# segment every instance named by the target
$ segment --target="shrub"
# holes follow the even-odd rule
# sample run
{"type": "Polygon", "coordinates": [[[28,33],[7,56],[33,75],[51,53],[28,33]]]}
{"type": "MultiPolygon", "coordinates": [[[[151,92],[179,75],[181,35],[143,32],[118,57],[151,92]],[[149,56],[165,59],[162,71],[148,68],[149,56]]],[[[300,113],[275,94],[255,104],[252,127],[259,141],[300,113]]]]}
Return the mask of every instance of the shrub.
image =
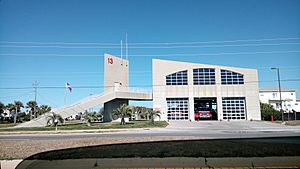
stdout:
{"type": "Polygon", "coordinates": [[[274,109],[272,105],[264,103],[260,103],[261,113],[262,119],[268,121],[272,120],[271,119],[272,114],[274,116],[274,120],[281,120],[281,112],[274,109]]]}

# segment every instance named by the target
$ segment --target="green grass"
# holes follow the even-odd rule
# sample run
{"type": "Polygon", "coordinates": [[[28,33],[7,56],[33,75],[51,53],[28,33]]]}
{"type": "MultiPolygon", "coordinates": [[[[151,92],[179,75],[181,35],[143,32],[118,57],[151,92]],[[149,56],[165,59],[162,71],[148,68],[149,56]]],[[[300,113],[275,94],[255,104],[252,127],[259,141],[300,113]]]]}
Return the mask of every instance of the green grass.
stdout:
{"type": "Polygon", "coordinates": [[[286,125],[295,126],[299,126],[300,124],[300,120],[295,120],[293,121],[286,121],[286,125]]]}
{"type": "Polygon", "coordinates": [[[0,123],[0,129],[3,128],[11,127],[16,126],[12,123],[0,123]]]}
{"type": "MultiPolygon", "coordinates": [[[[85,123],[75,122],[67,122],[66,124],[58,126],[58,130],[80,130],[99,129],[117,129],[136,128],[152,128],[157,127],[162,128],[167,126],[168,124],[167,122],[163,121],[157,121],[153,124],[149,121],[131,121],[129,122],[125,124],[127,125],[120,125],[120,123],[93,123],[92,126],[87,126],[87,124],[85,123]]],[[[27,128],[0,128],[0,132],[15,131],[54,131],[55,129],[55,127],[29,127],[27,128]]]]}

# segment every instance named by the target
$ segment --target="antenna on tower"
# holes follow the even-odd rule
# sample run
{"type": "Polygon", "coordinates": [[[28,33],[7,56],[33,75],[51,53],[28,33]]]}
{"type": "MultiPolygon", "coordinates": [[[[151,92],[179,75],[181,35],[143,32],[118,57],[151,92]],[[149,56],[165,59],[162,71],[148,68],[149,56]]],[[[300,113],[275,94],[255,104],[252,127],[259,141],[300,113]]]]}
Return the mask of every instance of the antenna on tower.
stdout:
{"type": "Polygon", "coordinates": [[[120,46],[121,56],[121,60],[123,56],[122,55],[122,39],[120,42],[120,46]]]}
{"type": "Polygon", "coordinates": [[[123,55],[122,50],[123,48],[122,39],[120,43],[121,47],[120,45],[121,54],[122,66],[123,64],[123,55]]]}
{"type": "Polygon", "coordinates": [[[127,36],[127,32],[126,35],[126,42],[125,46],[126,50],[126,60],[128,60],[128,49],[127,36]]]}

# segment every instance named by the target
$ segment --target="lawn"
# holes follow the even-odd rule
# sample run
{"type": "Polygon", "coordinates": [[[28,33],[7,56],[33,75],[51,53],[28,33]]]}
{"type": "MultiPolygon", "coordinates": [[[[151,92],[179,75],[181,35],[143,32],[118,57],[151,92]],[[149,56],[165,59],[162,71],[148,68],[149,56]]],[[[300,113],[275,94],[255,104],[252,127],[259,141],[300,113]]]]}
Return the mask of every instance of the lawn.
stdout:
{"type": "Polygon", "coordinates": [[[286,121],[286,125],[295,126],[296,126],[300,125],[300,120],[294,120],[292,121],[286,121]]]}
{"type": "Polygon", "coordinates": [[[0,130],[2,128],[13,127],[15,125],[12,123],[0,123],[0,130]]]}
{"type": "MultiPolygon", "coordinates": [[[[157,127],[162,128],[167,126],[169,124],[165,121],[157,121],[153,124],[149,121],[129,121],[131,122],[127,122],[126,125],[120,125],[120,123],[103,123],[95,122],[97,123],[92,123],[92,126],[87,126],[87,124],[86,123],[76,122],[66,122],[65,124],[61,125],[58,126],[58,130],[80,130],[99,129],[115,129],[134,128],[153,128],[157,127]]],[[[27,128],[0,128],[0,132],[15,131],[51,131],[55,130],[55,127],[29,127],[27,128]]],[[[9,127],[11,126],[6,126],[9,127]]]]}

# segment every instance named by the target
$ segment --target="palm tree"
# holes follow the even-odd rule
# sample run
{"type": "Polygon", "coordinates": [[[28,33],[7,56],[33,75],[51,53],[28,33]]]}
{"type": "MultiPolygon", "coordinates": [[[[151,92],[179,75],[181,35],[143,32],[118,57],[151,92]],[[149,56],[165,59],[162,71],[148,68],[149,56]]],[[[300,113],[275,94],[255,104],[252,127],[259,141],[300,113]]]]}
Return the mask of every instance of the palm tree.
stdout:
{"type": "Polygon", "coordinates": [[[96,112],[91,112],[85,111],[83,116],[85,121],[86,121],[86,122],[89,127],[90,125],[91,127],[92,121],[97,120],[97,117],[96,112]]]}
{"type": "Polygon", "coordinates": [[[13,111],[13,109],[15,113],[14,114],[14,125],[16,125],[17,118],[18,114],[20,111],[20,109],[24,107],[22,102],[20,101],[14,101],[14,103],[12,104],[7,105],[9,106],[10,111],[13,111]]]}
{"type": "Polygon", "coordinates": [[[121,117],[121,123],[119,124],[124,125],[125,125],[125,116],[131,116],[132,112],[132,108],[129,106],[125,104],[123,104],[118,108],[113,110],[112,112],[113,116],[121,117]]]}
{"type": "Polygon", "coordinates": [[[36,117],[36,113],[37,109],[38,106],[36,101],[31,101],[27,102],[26,106],[27,104],[26,108],[30,108],[30,112],[29,110],[30,114],[30,120],[32,120],[32,116],[34,113],[34,117],[36,117]]]}
{"type": "Polygon", "coordinates": [[[46,117],[47,121],[47,126],[55,126],[57,132],[57,127],[58,123],[63,123],[64,121],[64,120],[61,115],[57,114],[53,112],[46,117]]]}
{"type": "Polygon", "coordinates": [[[38,109],[38,115],[41,115],[47,113],[51,111],[51,107],[47,105],[41,105],[38,109]]]}
{"type": "Polygon", "coordinates": [[[160,111],[155,111],[152,109],[148,109],[148,111],[146,113],[151,119],[152,124],[154,124],[154,120],[157,115],[160,119],[160,113],[161,115],[160,111]]]}

